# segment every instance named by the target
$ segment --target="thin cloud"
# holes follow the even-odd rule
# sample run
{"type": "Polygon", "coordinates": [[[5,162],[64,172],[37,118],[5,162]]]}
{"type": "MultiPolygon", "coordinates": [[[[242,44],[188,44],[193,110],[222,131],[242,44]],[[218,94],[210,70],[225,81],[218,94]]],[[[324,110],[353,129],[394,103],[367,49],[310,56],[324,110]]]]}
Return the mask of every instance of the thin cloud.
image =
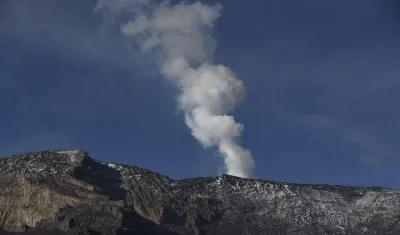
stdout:
{"type": "Polygon", "coordinates": [[[387,161],[391,154],[388,146],[385,146],[378,136],[371,133],[365,133],[365,130],[360,130],[336,119],[325,115],[300,115],[299,119],[306,127],[320,137],[337,143],[337,147],[344,148],[349,145],[356,149],[357,155],[361,162],[368,165],[371,169],[379,169],[383,166],[385,161],[387,161]]]}

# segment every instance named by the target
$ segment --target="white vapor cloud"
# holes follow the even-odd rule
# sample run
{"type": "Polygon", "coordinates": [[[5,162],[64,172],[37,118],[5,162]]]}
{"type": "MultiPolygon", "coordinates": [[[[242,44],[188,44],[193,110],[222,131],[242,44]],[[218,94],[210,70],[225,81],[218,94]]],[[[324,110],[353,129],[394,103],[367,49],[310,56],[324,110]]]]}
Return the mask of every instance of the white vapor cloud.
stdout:
{"type": "Polygon", "coordinates": [[[197,2],[191,4],[185,3],[173,4],[166,2],[160,4],[154,3],[150,0],[133,1],[123,0],[100,0],[95,8],[96,12],[129,12],[133,13],[133,18],[121,26],[121,31],[124,35],[133,37],[144,52],[157,52],[161,58],[159,62],[160,72],[179,88],[178,106],[184,113],[186,125],[191,129],[193,135],[205,148],[217,147],[225,162],[225,166],[228,174],[243,177],[251,177],[254,166],[254,162],[250,151],[241,147],[236,140],[241,136],[244,126],[236,121],[230,114],[236,106],[244,99],[246,91],[242,81],[226,66],[212,63],[216,45],[215,41],[211,35],[211,31],[222,9],[221,5],[207,5],[197,2]]]}

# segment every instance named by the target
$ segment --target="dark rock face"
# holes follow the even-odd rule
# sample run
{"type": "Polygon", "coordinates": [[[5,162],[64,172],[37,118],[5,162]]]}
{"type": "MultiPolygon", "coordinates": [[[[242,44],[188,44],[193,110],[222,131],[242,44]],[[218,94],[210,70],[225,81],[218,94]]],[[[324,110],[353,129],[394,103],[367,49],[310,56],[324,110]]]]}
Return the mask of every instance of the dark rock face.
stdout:
{"type": "Polygon", "coordinates": [[[0,159],[0,218],[1,234],[45,234],[148,235],[225,235],[296,234],[400,234],[400,192],[388,189],[332,186],[324,185],[303,185],[239,178],[227,175],[176,181],[148,170],[132,166],[103,163],[90,158],[85,151],[43,151],[12,156],[8,158],[0,159]]]}

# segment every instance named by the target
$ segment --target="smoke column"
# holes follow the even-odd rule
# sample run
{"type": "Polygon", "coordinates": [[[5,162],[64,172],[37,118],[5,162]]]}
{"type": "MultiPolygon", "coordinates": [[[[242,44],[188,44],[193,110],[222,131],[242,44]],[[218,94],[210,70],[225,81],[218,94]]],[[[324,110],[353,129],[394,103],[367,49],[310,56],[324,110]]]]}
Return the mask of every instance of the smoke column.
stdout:
{"type": "Polygon", "coordinates": [[[161,55],[159,66],[161,74],[166,77],[179,88],[178,105],[183,112],[186,125],[190,128],[192,134],[205,148],[216,147],[224,160],[227,174],[243,177],[251,177],[254,166],[254,162],[250,151],[241,147],[237,141],[245,127],[241,124],[236,122],[233,116],[229,115],[237,104],[245,98],[245,89],[242,81],[226,66],[213,64],[212,62],[216,44],[211,34],[214,23],[219,16],[222,8],[220,5],[207,5],[197,2],[190,4],[186,3],[172,4],[168,2],[156,3],[150,0],[102,0],[96,6],[95,11],[101,10],[130,12],[132,19],[121,26],[122,34],[133,37],[143,52],[150,52],[155,51],[161,55]]]}

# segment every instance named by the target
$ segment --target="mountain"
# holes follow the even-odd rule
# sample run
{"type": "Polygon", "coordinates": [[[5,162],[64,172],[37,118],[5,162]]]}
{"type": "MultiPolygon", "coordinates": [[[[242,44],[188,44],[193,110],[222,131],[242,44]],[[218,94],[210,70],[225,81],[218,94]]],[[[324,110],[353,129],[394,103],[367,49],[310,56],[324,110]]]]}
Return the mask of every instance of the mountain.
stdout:
{"type": "Polygon", "coordinates": [[[303,185],[252,179],[244,179],[227,175],[181,180],[174,180],[154,172],[134,166],[106,163],[92,159],[86,151],[53,151],[53,150],[22,154],[0,159],[0,218],[1,234],[45,234],[150,235],[183,235],[196,234],[207,235],[316,234],[400,234],[400,191],[378,188],[347,187],[323,185],[303,185]]]}

